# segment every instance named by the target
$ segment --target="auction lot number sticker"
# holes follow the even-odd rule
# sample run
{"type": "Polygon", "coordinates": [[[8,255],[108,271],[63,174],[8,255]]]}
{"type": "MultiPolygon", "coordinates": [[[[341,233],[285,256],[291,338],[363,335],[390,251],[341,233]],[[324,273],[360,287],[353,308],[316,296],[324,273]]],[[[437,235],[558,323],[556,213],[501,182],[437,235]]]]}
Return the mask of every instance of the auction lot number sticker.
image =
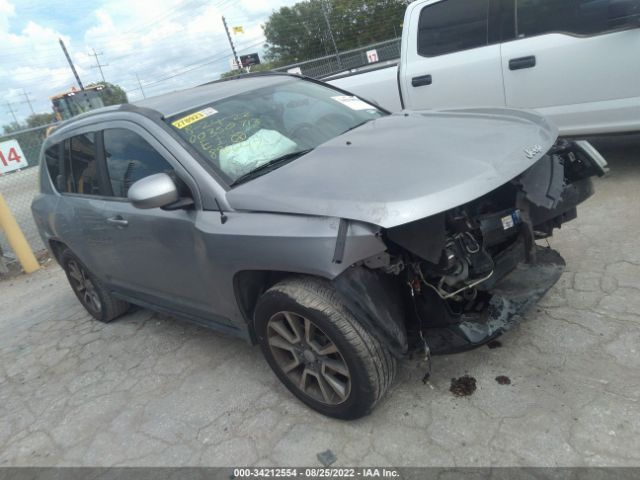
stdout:
{"type": "Polygon", "coordinates": [[[237,468],[233,470],[233,478],[239,479],[242,478],[302,478],[313,479],[332,478],[336,479],[349,478],[399,478],[400,474],[397,470],[390,468],[326,468],[319,467],[315,468],[237,468]]]}
{"type": "Polygon", "coordinates": [[[4,174],[16,170],[25,168],[28,166],[28,162],[16,140],[8,140],[10,141],[0,142],[0,174],[4,174]]]}

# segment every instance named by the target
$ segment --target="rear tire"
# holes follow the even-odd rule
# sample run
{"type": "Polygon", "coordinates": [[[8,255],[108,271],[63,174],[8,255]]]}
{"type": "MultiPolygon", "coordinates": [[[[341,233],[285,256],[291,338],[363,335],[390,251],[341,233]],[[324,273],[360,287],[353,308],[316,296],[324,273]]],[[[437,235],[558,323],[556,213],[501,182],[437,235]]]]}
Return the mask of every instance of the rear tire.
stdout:
{"type": "Polygon", "coordinates": [[[126,302],[114,298],[109,291],[84,265],[67,247],[59,255],[61,265],[65,271],[67,278],[72,289],[80,302],[91,315],[97,320],[104,323],[108,323],[125,314],[129,309],[130,305],[126,302]]]}
{"type": "Polygon", "coordinates": [[[308,406],[322,414],[339,419],[356,419],[368,414],[382,397],[393,382],[396,371],[396,361],[385,346],[368,332],[357,319],[347,309],[330,283],[326,280],[308,277],[295,277],[278,283],[262,295],[258,301],[254,315],[255,327],[259,343],[267,361],[277,376],[292,393],[308,406]]]}

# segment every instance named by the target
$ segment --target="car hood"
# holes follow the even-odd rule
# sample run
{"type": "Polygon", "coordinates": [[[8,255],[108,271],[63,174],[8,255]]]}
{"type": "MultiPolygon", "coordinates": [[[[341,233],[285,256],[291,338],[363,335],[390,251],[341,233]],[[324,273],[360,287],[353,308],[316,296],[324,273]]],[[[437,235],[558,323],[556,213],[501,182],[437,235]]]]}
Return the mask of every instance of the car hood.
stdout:
{"type": "Polygon", "coordinates": [[[477,109],[402,112],[377,119],[324,143],[308,154],[267,174],[230,190],[226,198],[233,209],[328,216],[361,221],[389,228],[436,214],[466,203],[486,194],[513,179],[535,163],[551,148],[557,137],[557,129],[541,116],[532,112],[507,109],[477,109]]]}

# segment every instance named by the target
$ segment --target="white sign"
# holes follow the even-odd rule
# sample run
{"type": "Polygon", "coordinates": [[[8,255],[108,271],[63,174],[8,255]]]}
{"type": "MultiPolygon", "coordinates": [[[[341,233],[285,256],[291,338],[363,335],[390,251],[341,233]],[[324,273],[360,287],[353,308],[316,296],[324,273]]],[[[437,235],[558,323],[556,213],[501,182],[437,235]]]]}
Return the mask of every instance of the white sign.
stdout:
{"type": "Polygon", "coordinates": [[[340,103],[348,107],[353,110],[366,110],[372,109],[376,108],[354,96],[335,96],[331,98],[340,103]]]}
{"type": "Polygon", "coordinates": [[[300,67],[295,67],[287,70],[288,73],[293,74],[302,75],[302,71],[300,67]]]}
{"type": "Polygon", "coordinates": [[[373,49],[366,52],[368,63],[375,63],[379,61],[378,53],[376,49],[373,49]]]}
{"type": "Polygon", "coordinates": [[[11,140],[0,143],[0,174],[4,174],[16,170],[25,168],[28,166],[28,162],[16,140],[11,140]]]}

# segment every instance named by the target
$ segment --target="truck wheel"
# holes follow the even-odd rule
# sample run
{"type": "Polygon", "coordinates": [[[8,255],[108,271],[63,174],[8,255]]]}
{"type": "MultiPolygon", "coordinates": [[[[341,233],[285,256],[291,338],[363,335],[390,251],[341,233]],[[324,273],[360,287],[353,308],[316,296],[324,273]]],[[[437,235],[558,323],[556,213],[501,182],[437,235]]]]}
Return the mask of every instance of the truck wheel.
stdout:
{"type": "Polygon", "coordinates": [[[61,265],[65,271],[68,280],[74,292],[81,303],[90,314],[97,320],[104,323],[110,322],[127,312],[129,308],[129,304],[125,302],[115,299],[111,294],[104,286],[84,265],[70,250],[65,248],[59,256],[61,265]]]}
{"type": "Polygon", "coordinates": [[[271,368],[288,389],[303,402],[318,412],[331,417],[343,419],[355,419],[368,414],[390,386],[395,376],[396,362],[385,346],[372,336],[346,308],[329,282],[318,278],[290,278],[275,285],[262,295],[258,301],[254,317],[256,331],[261,348],[271,368]]]}

